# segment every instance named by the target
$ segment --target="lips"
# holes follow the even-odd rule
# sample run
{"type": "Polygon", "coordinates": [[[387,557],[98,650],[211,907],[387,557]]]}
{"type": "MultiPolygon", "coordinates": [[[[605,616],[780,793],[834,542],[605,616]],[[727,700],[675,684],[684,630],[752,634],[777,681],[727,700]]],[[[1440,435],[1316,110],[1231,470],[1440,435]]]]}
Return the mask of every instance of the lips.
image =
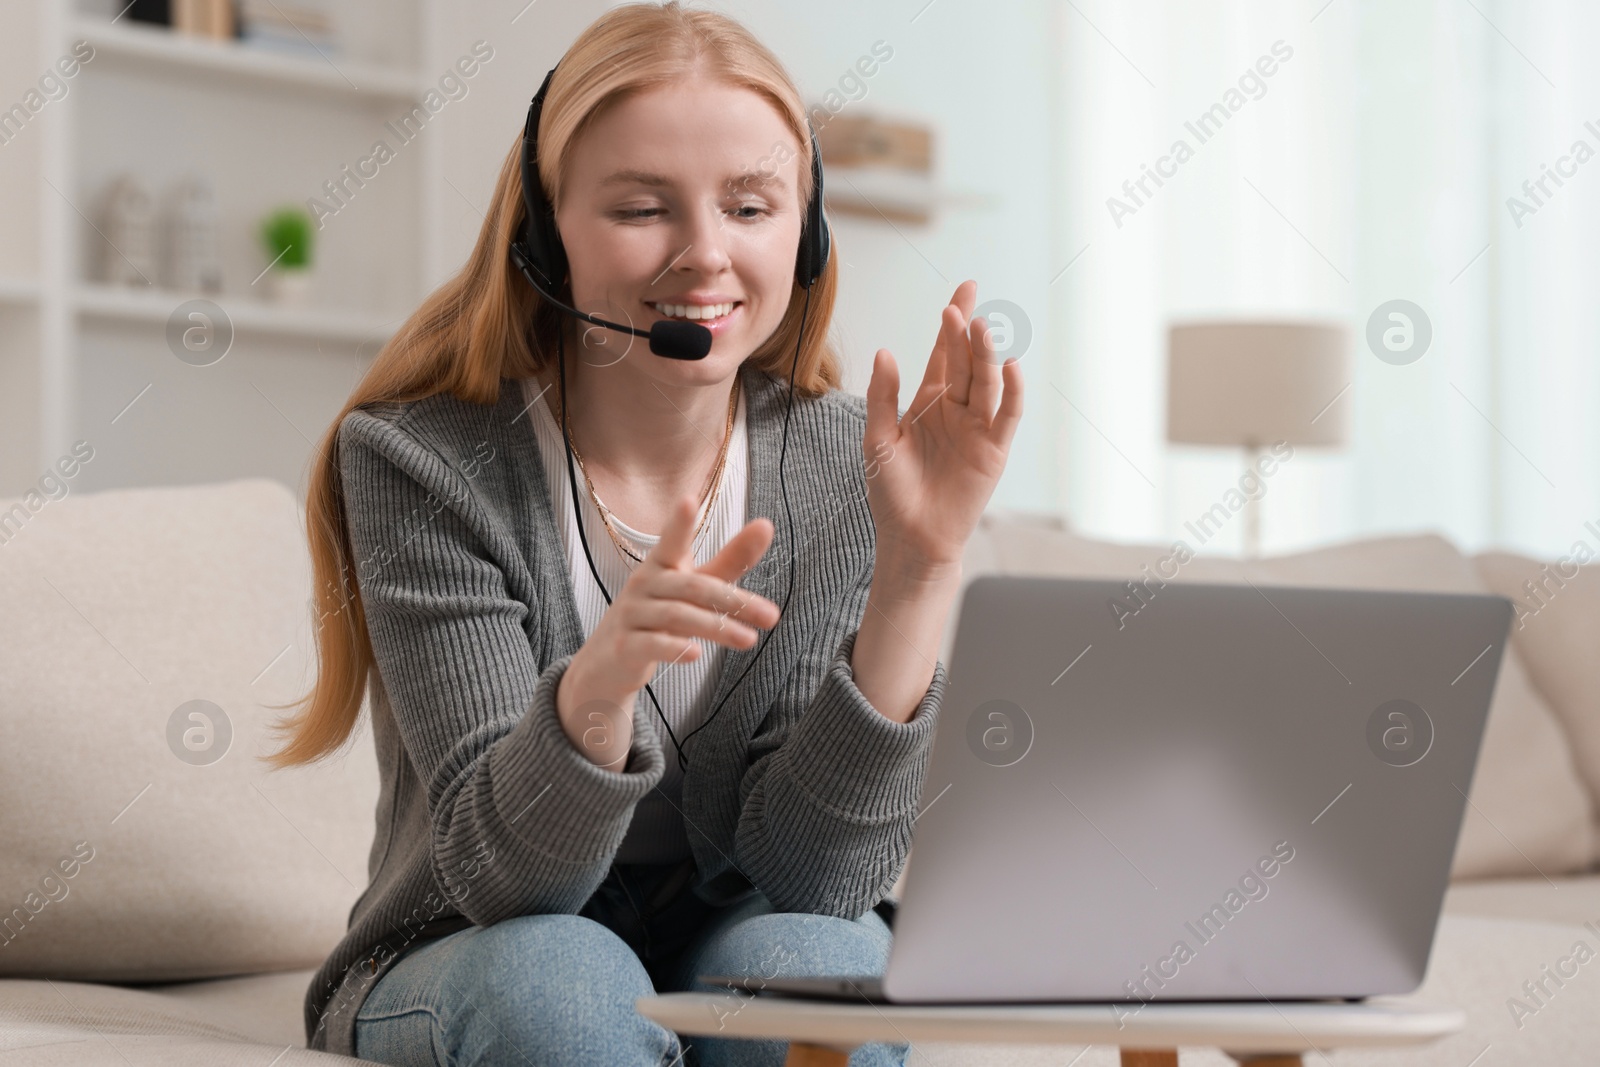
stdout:
{"type": "Polygon", "coordinates": [[[714,337],[719,336],[730,328],[738,320],[743,316],[744,302],[735,302],[731,311],[715,319],[687,319],[664,315],[649,302],[644,305],[658,318],[665,321],[692,322],[711,331],[714,337]]]}
{"type": "Polygon", "coordinates": [[[728,314],[741,301],[724,301],[707,304],[687,304],[669,301],[648,302],[662,316],[680,320],[702,322],[713,321],[728,314]],[[712,318],[702,317],[706,311],[712,309],[729,309],[712,318]],[[691,316],[690,311],[696,312],[691,316]]]}

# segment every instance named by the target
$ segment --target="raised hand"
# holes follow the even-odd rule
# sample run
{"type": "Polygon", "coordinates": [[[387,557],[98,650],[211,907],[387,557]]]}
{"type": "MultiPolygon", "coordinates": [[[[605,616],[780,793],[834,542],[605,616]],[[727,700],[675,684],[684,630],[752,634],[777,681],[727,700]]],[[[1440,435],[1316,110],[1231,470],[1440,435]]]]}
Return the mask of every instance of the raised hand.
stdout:
{"type": "Polygon", "coordinates": [[[756,628],[771,629],[780,613],[773,601],[732,584],[759,560],[771,543],[775,528],[766,517],[749,521],[704,567],[693,564],[692,537],[698,509],[694,497],[684,497],[673,506],[660,540],[629,577],[564,672],[557,693],[557,708],[564,732],[577,749],[598,766],[621,769],[632,743],[632,717],[636,698],[661,662],[691,661],[699,657],[701,647],[692,639],[701,638],[732,648],[749,648],[757,642],[756,628]]]}
{"type": "Polygon", "coordinates": [[[878,349],[868,390],[864,451],[868,474],[868,501],[877,530],[877,569],[898,568],[915,577],[935,576],[959,566],[962,552],[1002,473],[1022,410],[1023,375],[1014,357],[1000,365],[987,322],[973,317],[977,282],[963,281],[942,311],[940,326],[921,384],[902,418],[897,413],[899,382],[897,364],[888,349],[878,349]]]}

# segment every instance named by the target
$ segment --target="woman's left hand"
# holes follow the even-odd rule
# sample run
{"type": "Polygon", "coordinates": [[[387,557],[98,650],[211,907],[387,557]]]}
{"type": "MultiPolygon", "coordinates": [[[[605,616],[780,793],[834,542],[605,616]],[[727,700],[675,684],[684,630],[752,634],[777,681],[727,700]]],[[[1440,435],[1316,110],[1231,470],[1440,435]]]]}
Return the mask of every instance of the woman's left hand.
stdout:
{"type": "Polygon", "coordinates": [[[877,350],[867,393],[867,419],[864,438],[868,501],[877,532],[877,566],[914,580],[938,577],[958,570],[963,550],[1002,473],[1022,410],[1023,376],[1015,357],[1000,364],[987,322],[972,318],[977,285],[970,279],[962,283],[943,310],[939,332],[920,385],[903,418],[898,415],[899,376],[896,361],[887,348],[877,350]]]}

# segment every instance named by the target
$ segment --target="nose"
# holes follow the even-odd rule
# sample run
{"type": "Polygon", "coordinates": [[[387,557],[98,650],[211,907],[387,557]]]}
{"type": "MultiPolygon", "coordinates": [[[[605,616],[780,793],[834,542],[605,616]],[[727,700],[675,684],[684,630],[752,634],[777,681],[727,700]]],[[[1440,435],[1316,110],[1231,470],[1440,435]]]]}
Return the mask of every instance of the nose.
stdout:
{"type": "Polygon", "coordinates": [[[688,212],[679,234],[681,250],[671,265],[675,272],[714,276],[727,269],[731,262],[727,247],[727,235],[724,216],[719,205],[707,203],[698,206],[688,212]]]}

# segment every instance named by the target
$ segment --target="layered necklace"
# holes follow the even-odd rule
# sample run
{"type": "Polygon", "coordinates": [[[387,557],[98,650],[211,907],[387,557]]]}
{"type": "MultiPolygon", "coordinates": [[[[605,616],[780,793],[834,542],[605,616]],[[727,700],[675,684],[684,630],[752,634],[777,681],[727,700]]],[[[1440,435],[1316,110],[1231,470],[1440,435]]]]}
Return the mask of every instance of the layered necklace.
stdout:
{"type": "MultiPolygon", "coordinates": [[[[716,464],[700,497],[702,512],[690,544],[696,544],[703,528],[709,517],[720,486],[733,430],[739,394],[737,378],[730,392],[730,399],[724,436],[716,464]]],[[[614,529],[612,512],[600,500],[584,465],[583,459],[572,439],[569,416],[565,410],[558,410],[558,417],[566,431],[568,441],[579,469],[582,474],[589,497],[602,518],[603,524],[619,553],[636,564],[643,561],[643,557],[628,547],[614,529]]],[[[558,398],[551,397],[558,409],[562,407],[558,398]]]]}

